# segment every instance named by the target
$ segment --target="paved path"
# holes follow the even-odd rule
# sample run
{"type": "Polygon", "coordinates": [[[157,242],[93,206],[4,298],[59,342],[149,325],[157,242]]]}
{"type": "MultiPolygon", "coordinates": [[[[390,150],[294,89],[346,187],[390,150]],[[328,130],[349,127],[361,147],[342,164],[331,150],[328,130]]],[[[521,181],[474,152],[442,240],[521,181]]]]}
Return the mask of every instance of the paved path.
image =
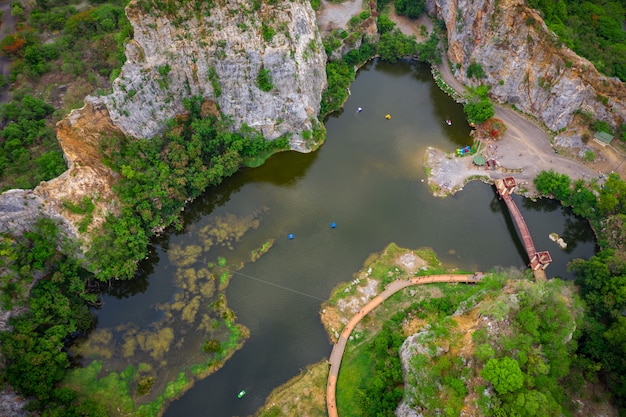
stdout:
{"type": "Polygon", "coordinates": [[[365,316],[393,294],[409,286],[443,282],[452,283],[475,283],[481,279],[484,274],[480,273],[472,275],[449,274],[415,277],[409,280],[400,280],[394,281],[387,286],[384,291],[369,302],[356,314],[351,318],[344,328],[337,342],[334,346],[329,359],[330,367],[329,375],[327,385],[327,408],[329,417],[338,417],[336,405],[336,384],[343,354],[348,340],[351,333],[356,326],[365,316]]]}

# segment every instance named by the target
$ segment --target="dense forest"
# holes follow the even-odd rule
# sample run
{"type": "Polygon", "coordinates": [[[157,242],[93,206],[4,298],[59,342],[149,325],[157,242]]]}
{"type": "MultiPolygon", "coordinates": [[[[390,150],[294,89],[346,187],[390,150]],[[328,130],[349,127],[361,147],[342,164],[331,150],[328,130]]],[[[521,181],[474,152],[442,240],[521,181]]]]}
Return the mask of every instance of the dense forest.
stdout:
{"type": "MultiPolygon", "coordinates": [[[[238,133],[230,133],[228,121],[203,114],[199,98],[186,101],[189,118],[172,120],[164,134],[149,141],[135,141],[125,137],[110,137],[101,150],[109,167],[121,175],[115,190],[121,203],[121,216],[109,218],[88,255],[89,267],[68,255],[77,249],[61,237],[54,222],[42,218],[33,230],[20,237],[9,234],[0,235],[0,283],[2,308],[27,308],[27,312],[10,320],[14,331],[0,333],[4,363],[2,380],[33,400],[28,407],[47,416],[106,415],[102,405],[76,396],[71,390],[56,388],[72,361],[64,348],[93,328],[93,318],[88,309],[98,300],[92,284],[116,277],[132,279],[138,260],[143,258],[156,228],[177,224],[182,205],[249,162],[255,164],[273,152],[287,148],[286,138],[267,143],[256,131],[245,127],[238,133]]],[[[64,0],[36,0],[30,9],[14,1],[10,13],[17,21],[16,31],[0,41],[0,53],[13,61],[11,76],[0,81],[10,86],[10,102],[0,105],[0,189],[31,188],[62,173],[66,168],[53,126],[73,108],[80,107],[86,94],[106,93],[124,61],[123,44],[133,33],[124,13],[125,1],[82,3],[64,0]]],[[[591,259],[572,263],[587,307],[572,367],[580,369],[589,380],[598,377],[607,384],[620,408],[626,407],[626,320],[623,315],[626,308],[626,271],[624,239],[626,214],[626,184],[613,174],[601,188],[550,172],[536,178],[537,189],[572,206],[576,213],[589,219],[597,233],[601,250],[591,259]]],[[[624,2],[584,2],[534,2],[563,42],[591,61],[607,74],[626,79],[626,42],[623,29],[624,2]],[[593,17],[590,31],[587,16],[593,17]]],[[[437,62],[441,55],[438,44],[444,28],[440,22],[433,36],[423,45],[395,30],[393,23],[382,13],[379,28],[381,39],[377,44],[366,43],[326,66],[329,85],[323,96],[321,114],[327,115],[341,108],[354,75],[353,68],[376,54],[391,62],[407,55],[426,62],[437,62]]],[[[484,107],[489,105],[485,89],[477,90],[475,106],[465,109],[472,120],[485,115],[484,107]]],[[[397,9],[410,17],[423,13],[423,1],[397,0],[397,9]]],[[[351,36],[340,29],[323,43],[329,53],[351,36]]],[[[83,216],[87,227],[94,204],[88,199],[68,209],[83,216]]],[[[383,362],[376,365],[391,378],[397,378],[396,364],[383,362]]],[[[361,394],[362,405],[377,410],[370,400],[378,393],[374,391],[361,394]]],[[[382,339],[371,350],[395,346],[399,341],[382,339]]],[[[324,139],[323,125],[309,134],[316,143],[324,139]]],[[[515,367],[500,357],[492,367],[515,367]]],[[[369,12],[353,21],[355,31],[369,12]]],[[[391,2],[378,1],[379,8],[391,2]]],[[[390,391],[395,402],[399,393],[390,391]]]]}
{"type": "Polygon", "coordinates": [[[529,0],[529,6],[539,10],[548,27],[555,32],[563,43],[579,55],[588,59],[601,72],[609,76],[617,77],[626,82],[626,31],[624,27],[626,20],[626,1],[609,1],[603,0],[589,1],[567,0],[529,0]]]}
{"type": "Polygon", "coordinates": [[[11,14],[16,20],[16,32],[6,35],[0,42],[0,54],[12,61],[9,79],[2,78],[2,84],[10,84],[10,100],[0,106],[0,191],[12,188],[33,189],[40,181],[54,178],[67,169],[54,129],[55,123],[62,118],[73,108],[81,107],[85,95],[109,91],[111,81],[116,78],[125,60],[124,42],[132,36],[132,29],[123,10],[128,0],[111,1],[101,5],[99,1],[84,4],[76,1],[60,0],[37,0],[32,7],[24,7],[17,1],[11,3],[11,14]]]}

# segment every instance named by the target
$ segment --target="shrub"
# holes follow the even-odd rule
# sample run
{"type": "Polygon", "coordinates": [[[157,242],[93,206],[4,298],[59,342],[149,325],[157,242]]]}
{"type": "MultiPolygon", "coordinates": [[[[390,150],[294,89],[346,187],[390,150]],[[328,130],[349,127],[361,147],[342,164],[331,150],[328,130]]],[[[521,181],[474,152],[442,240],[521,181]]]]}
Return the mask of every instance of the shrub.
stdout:
{"type": "Polygon", "coordinates": [[[262,68],[259,72],[258,76],[257,77],[257,86],[263,91],[267,92],[271,91],[274,87],[272,80],[270,71],[268,69],[262,68]]]}
{"type": "Polygon", "coordinates": [[[474,62],[469,65],[468,66],[466,73],[468,78],[475,78],[480,79],[485,77],[486,75],[483,68],[481,64],[474,62]]]}
{"type": "Polygon", "coordinates": [[[395,4],[396,12],[400,15],[405,15],[411,19],[415,19],[424,13],[425,8],[425,4],[424,0],[396,0],[395,4]]]}
{"type": "Polygon", "coordinates": [[[384,34],[385,33],[390,32],[395,28],[396,24],[386,15],[379,15],[377,23],[377,29],[380,34],[384,34]]]}

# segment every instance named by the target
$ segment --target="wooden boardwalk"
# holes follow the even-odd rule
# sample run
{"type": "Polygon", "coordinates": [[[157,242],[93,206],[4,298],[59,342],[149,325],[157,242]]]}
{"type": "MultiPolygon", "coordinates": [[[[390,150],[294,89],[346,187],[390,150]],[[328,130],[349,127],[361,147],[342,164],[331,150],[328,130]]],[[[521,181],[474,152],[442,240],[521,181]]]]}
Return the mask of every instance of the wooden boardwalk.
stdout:
{"type": "Polygon", "coordinates": [[[329,359],[330,369],[327,384],[327,408],[329,417],[338,417],[336,402],[336,385],[343,354],[348,340],[351,333],[356,326],[365,316],[393,294],[409,286],[433,283],[477,283],[482,277],[483,273],[477,273],[473,275],[458,275],[450,274],[415,277],[409,280],[400,280],[394,281],[387,286],[385,290],[365,305],[358,313],[353,316],[345,326],[337,342],[334,346],[329,359]]]}
{"type": "Polygon", "coordinates": [[[530,233],[523,217],[517,206],[513,200],[511,194],[516,186],[514,178],[495,179],[494,184],[500,197],[506,204],[510,214],[517,226],[529,260],[529,265],[533,271],[536,280],[546,280],[545,269],[552,260],[548,252],[537,252],[530,233]]]}

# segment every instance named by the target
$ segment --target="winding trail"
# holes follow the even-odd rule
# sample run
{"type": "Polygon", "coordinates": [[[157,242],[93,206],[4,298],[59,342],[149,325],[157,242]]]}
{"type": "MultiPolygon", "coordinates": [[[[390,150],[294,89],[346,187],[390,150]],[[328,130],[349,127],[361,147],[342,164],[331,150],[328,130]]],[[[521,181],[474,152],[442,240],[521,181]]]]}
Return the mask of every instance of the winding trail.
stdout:
{"type": "Polygon", "coordinates": [[[327,386],[327,408],[329,417],[338,417],[336,402],[336,385],[343,354],[348,340],[351,333],[356,326],[365,316],[393,294],[409,286],[433,283],[476,283],[485,275],[482,273],[476,273],[472,275],[448,274],[415,277],[409,280],[400,280],[394,281],[387,286],[384,291],[370,301],[356,314],[351,318],[344,328],[337,342],[333,348],[329,360],[330,368],[327,386]]]}

